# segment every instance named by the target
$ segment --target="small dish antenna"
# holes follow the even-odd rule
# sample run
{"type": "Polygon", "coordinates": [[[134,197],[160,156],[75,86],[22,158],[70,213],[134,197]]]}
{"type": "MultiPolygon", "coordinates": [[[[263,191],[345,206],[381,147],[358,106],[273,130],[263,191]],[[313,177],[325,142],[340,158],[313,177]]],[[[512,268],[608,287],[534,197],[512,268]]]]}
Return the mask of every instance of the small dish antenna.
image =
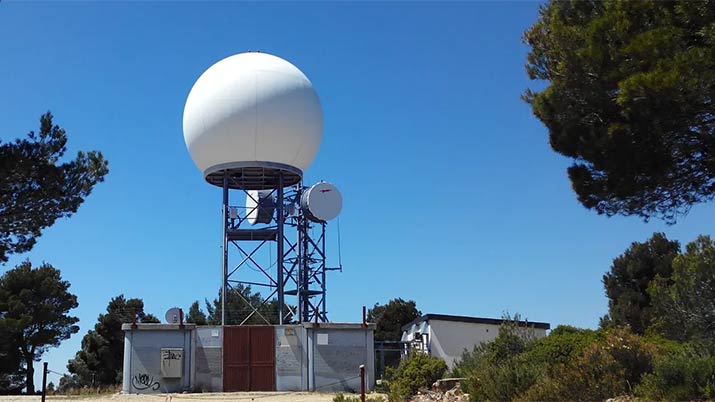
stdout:
{"type": "Polygon", "coordinates": [[[247,220],[251,225],[255,225],[259,223],[263,224],[267,224],[271,222],[273,218],[275,207],[275,202],[272,190],[248,190],[246,198],[246,208],[247,220]]]}
{"type": "Polygon", "coordinates": [[[177,307],[173,307],[168,310],[165,314],[165,319],[167,323],[172,324],[179,324],[180,322],[181,309],[177,307]]]}
{"type": "Polygon", "coordinates": [[[301,208],[308,219],[314,222],[326,222],[337,217],[342,209],[342,197],[340,192],[333,184],[326,182],[321,182],[314,185],[304,192],[301,197],[301,208]]]}

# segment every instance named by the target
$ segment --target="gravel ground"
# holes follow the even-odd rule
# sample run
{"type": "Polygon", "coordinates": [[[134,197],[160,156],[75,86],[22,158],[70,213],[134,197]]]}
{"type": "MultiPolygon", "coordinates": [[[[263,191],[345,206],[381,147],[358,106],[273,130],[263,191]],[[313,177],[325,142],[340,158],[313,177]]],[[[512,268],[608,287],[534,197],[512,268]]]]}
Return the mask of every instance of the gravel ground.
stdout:
{"type": "MultiPolygon", "coordinates": [[[[207,402],[240,401],[281,402],[330,402],[336,394],[332,393],[275,392],[250,392],[248,393],[218,393],[184,394],[129,395],[117,394],[102,395],[58,396],[48,396],[46,401],[65,402],[207,402]]],[[[41,400],[40,396],[0,396],[0,402],[32,402],[41,400]]]]}

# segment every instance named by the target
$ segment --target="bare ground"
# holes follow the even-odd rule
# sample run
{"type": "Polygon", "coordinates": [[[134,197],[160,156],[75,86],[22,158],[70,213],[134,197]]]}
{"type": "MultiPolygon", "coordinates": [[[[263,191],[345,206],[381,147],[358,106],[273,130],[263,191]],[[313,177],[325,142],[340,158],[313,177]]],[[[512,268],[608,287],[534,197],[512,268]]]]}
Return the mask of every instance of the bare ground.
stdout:
{"type": "MultiPolygon", "coordinates": [[[[241,401],[280,402],[330,402],[336,394],[332,393],[283,392],[242,392],[240,393],[212,393],[190,394],[164,394],[142,395],[109,394],[97,395],[57,396],[47,396],[47,402],[208,402],[241,401]]],[[[0,396],[0,402],[33,402],[41,400],[40,396],[0,396]]]]}

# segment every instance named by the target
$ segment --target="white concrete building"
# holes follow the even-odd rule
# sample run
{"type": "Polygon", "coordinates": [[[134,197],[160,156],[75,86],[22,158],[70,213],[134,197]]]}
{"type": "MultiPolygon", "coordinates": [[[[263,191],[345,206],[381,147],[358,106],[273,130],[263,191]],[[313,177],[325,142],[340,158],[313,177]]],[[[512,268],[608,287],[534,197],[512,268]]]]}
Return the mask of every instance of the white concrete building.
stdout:
{"type": "MultiPolygon", "coordinates": [[[[475,345],[493,340],[499,333],[499,327],[503,323],[503,319],[497,319],[434,314],[425,314],[402,327],[403,358],[407,356],[411,349],[441,358],[445,361],[450,369],[454,367],[456,360],[460,359],[465,349],[471,351],[475,345]]],[[[530,329],[536,338],[546,336],[546,331],[551,328],[549,323],[537,322],[519,321],[520,324],[530,329]]]]}

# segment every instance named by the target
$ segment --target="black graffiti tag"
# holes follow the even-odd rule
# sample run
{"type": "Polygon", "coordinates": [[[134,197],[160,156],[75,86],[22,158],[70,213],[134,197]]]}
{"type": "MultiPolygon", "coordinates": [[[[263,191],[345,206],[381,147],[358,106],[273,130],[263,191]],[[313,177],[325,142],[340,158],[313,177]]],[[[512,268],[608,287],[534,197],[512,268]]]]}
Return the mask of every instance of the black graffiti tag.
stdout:
{"type": "Polygon", "coordinates": [[[182,357],[182,352],[170,350],[163,350],[162,353],[162,358],[165,360],[180,360],[182,357]]]}
{"type": "Polygon", "coordinates": [[[132,381],[132,385],[138,390],[146,390],[151,388],[153,390],[158,390],[161,384],[157,381],[154,381],[153,377],[151,377],[147,374],[138,374],[133,377],[132,381]]]}

